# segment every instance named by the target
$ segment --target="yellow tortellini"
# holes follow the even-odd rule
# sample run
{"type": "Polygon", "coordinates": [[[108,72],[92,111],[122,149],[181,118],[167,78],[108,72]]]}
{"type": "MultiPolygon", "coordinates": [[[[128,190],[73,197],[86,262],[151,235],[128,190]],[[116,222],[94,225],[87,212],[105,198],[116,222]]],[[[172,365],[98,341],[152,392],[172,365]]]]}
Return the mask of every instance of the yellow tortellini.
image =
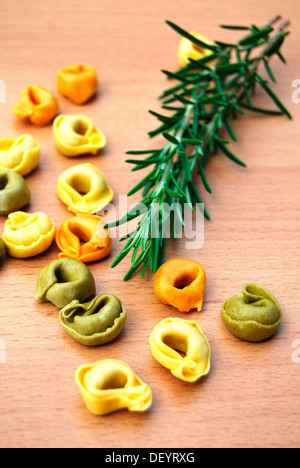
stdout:
{"type": "Polygon", "coordinates": [[[70,168],[63,172],[59,177],[57,185],[57,192],[60,200],[68,206],[69,210],[77,214],[95,214],[106,206],[113,198],[114,193],[108,184],[104,176],[97,167],[89,163],[84,163],[70,168]]]}
{"type": "Polygon", "coordinates": [[[135,412],[143,412],[149,409],[152,403],[152,392],[149,386],[140,379],[129,365],[123,361],[112,359],[106,359],[93,364],[89,364],[79,367],[75,375],[75,379],[83,399],[89,411],[97,415],[102,415],[114,412],[118,410],[125,409],[135,412]]]}
{"type": "Polygon", "coordinates": [[[0,170],[5,169],[9,169],[13,170],[22,176],[26,176],[36,168],[38,164],[40,155],[40,144],[29,134],[24,134],[14,139],[0,139],[0,170]]]}
{"type": "Polygon", "coordinates": [[[211,351],[209,343],[197,322],[178,318],[166,318],[159,323],[154,329],[150,337],[150,346],[153,357],[163,366],[170,370],[175,377],[187,382],[195,382],[210,372],[210,367],[211,351]]]}
{"type": "Polygon", "coordinates": [[[56,228],[54,223],[45,213],[39,212],[32,214],[19,211],[9,215],[4,227],[3,238],[7,252],[11,257],[20,258],[26,258],[38,255],[48,249],[53,242],[56,232],[56,228]]]}
{"type": "Polygon", "coordinates": [[[54,136],[56,144],[61,153],[69,157],[74,157],[85,154],[97,154],[101,148],[103,148],[106,144],[106,138],[102,131],[96,128],[92,120],[84,115],[60,115],[55,120],[53,126],[54,136]]]}

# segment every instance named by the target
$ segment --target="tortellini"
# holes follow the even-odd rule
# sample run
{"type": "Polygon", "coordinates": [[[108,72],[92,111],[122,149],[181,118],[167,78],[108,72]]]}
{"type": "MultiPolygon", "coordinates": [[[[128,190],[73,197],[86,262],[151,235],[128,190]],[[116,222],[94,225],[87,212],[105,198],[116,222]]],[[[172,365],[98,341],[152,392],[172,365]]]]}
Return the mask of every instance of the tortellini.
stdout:
{"type": "Polygon", "coordinates": [[[35,298],[40,301],[51,302],[60,309],[63,308],[74,300],[83,301],[94,295],[96,290],[95,281],[92,274],[85,264],[76,260],[66,258],[68,259],[59,259],[52,262],[41,270],[38,276],[37,284],[35,294],[35,298]]]}
{"type": "Polygon", "coordinates": [[[48,249],[51,245],[55,237],[56,229],[54,222],[43,212],[39,212],[31,214],[19,211],[10,214],[4,226],[3,238],[8,255],[17,258],[29,258],[40,254],[48,249]]]}
{"type": "Polygon", "coordinates": [[[20,120],[28,119],[32,123],[38,126],[44,126],[50,124],[59,112],[59,107],[57,99],[52,92],[38,85],[30,85],[24,89],[19,100],[12,111],[16,118],[20,120]]]}
{"type": "Polygon", "coordinates": [[[92,67],[81,64],[73,64],[75,65],[68,66],[58,72],[57,83],[58,91],[64,96],[74,103],[80,105],[84,104],[93,97],[98,87],[98,79],[96,70],[92,67]]]}
{"type": "Polygon", "coordinates": [[[40,144],[29,134],[24,134],[14,139],[0,139],[0,169],[10,169],[23,176],[25,176],[32,172],[37,166],[40,158],[40,144]]]}
{"type": "Polygon", "coordinates": [[[194,321],[177,318],[166,318],[155,327],[150,336],[150,346],[153,357],[163,366],[170,370],[174,376],[186,382],[195,382],[210,372],[211,349],[208,341],[198,323],[194,321]]]}
{"type": "Polygon", "coordinates": [[[124,305],[116,296],[109,294],[104,294],[98,296],[86,303],[81,303],[77,300],[73,301],[61,310],[59,316],[59,320],[65,329],[73,339],[82,344],[88,346],[98,346],[109,342],[116,338],[121,332],[125,324],[127,315],[124,305]]]}
{"type": "Polygon", "coordinates": [[[275,298],[270,292],[260,285],[253,283],[244,285],[242,292],[226,300],[222,306],[222,317],[225,324],[229,331],[235,336],[243,340],[251,342],[259,342],[271,337],[278,329],[282,320],[282,311],[280,306],[275,298]]]}
{"type": "Polygon", "coordinates": [[[0,170],[0,215],[6,215],[12,212],[17,211],[30,202],[31,195],[27,185],[24,179],[21,175],[17,173],[12,170],[0,170]]]}
{"type": "Polygon", "coordinates": [[[104,221],[100,216],[92,215],[79,215],[70,218],[61,224],[57,232],[56,241],[57,245],[61,252],[59,253],[58,258],[73,258],[81,261],[85,263],[99,260],[104,258],[110,253],[112,246],[112,240],[107,229],[103,229],[104,221]]]}
{"type": "Polygon", "coordinates": [[[60,200],[68,206],[69,210],[77,214],[94,214],[103,209],[113,198],[113,191],[108,184],[104,176],[97,167],[89,163],[84,163],[72,167],[62,172],[58,179],[57,190],[60,200]]]}
{"type": "Polygon", "coordinates": [[[140,379],[129,365],[123,361],[112,359],[106,359],[95,363],[84,365],[78,368],[75,379],[82,397],[87,407],[93,414],[102,415],[114,412],[123,409],[127,409],[134,412],[143,412],[149,409],[152,403],[152,392],[149,386],[140,379]]]}
{"type": "Polygon", "coordinates": [[[206,274],[204,268],[198,263],[194,261],[186,259],[173,259],[164,263],[155,273],[153,285],[155,294],[162,303],[173,306],[181,312],[189,312],[194,309],[201,311],[203,303],[206,286],[206,274]]]}
{"type": "Polygon", "coordinates": [[[103,132],[96,128],[92,120],[86,116],[82,115],[60,115],[55,120],[53,126],[55,143],[62,154],[68,157],[74,157],[86,154],[97,154],[101,148],[103,148],[106,144],[106,138],[103,132]]]}

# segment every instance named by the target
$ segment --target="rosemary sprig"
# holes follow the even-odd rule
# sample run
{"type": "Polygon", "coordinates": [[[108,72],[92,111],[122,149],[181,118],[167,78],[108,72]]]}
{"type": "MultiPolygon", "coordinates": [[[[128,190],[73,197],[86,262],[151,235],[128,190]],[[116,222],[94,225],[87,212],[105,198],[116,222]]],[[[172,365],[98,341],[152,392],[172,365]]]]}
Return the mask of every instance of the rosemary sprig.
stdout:
{"type": "MultiPolygon", "coordinates": [[[[180,229],[184,228],[183,208],[186,203],[193,212],[195,205],[202,204],[201,196],[193,180],[193,175],[197,169],[204,187],[210,194],[212,190],[206,177],[205,166],[211,154],[221,151],[224,155],[239,165],[247,165],[228,148],[229,141],[221,138],[221,131],[226,130],[231,140],[238,141],[230,121],[239,114],[244,114],[246,110],[271,115],[279,114],[291,118],[290,113],[271,88],[268,81],[259,74],[259,65],[263,63],[269,78],[274,83],[275,77],[270,65],[271,58],[276,55],[285,63],[281,48],[287,35],[288,22],[282,23],[276,31],[273,26],[282,18],[278,15],[261,27],[222,25],[222,28],[247,31],[246,35],[234,44],[217,42],[212,46],[198,40],[174,23],[167,21],[168,25],[182,36],[189,39],[197,46],[210,50],[211,54],[203,59],[197,60],[190,59],[189,64],[175,72],[163,70],[168,79],[178,82],[164,91],[160,97],[162,110],[170,114],[149,111],[159,122],[159,126],[148,134],[150,138],[160,135],[165,139],[164,145],[159,149],[126,152],[132,156],[148,156],[143,159],[127,159],[127,163],[134,165],[133,171],[152,167],[151,171],[128,192],[129,197],[142,189],[141,200],[122,218],[115,222],[108,224],[107,227],[115,227],[138,218],[135,230],[120,240],[127,242],[112,264],[113,269],[131,252],[131,266],[123,280],[128,280],[141,266],[143,278],[147,267],[154,273],[163,262],[166,248],[168,228],[171,228],[171,237],[176,240],[180,229]],[[275,104],[278,110],[260,108],[254,105],[252,100],[257,86],[261,87],[275,104]]],[[[203,214],[209,220],[209,215],[204,207],[203,214]]]]}

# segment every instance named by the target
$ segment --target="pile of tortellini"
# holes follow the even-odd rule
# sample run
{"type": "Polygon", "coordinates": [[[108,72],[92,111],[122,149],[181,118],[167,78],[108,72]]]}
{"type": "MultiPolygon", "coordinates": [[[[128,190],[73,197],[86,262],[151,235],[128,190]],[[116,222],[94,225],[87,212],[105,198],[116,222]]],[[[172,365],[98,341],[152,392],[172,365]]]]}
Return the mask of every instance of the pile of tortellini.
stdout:
{"type": "MultiPolygon", "coordinates": [[[[21,210],[30,204],[31,195],[25,179],[38,165],[40,156],[40,144],[28,133],[13,138],[0,140],[0,215],[7,216],[0,245],[0,258],[5,250],[10,257],[23,259],[39,255],[49,249],[55,239],[59,251],[58,258],[43,268],[38,275],[35,293],[36,300],[51,303],[59,309],[59,320],[63,328],[75,341],[84,346],[93,347],[108,344],[120,335],[126,323],[127,315],[124,303],[116,296],[108,293],[97,295],[95,280],[86,263],[98,261],[108,256],[112,247],[112,240],[102,218],[96,214],[112,201],[114,194],[102,172],[94,164],[86,163],[72,166],[60,174],[57,183],[57,195],[73,214],[57,230],[54,221],[44,212],[29,213],[21,210]]],[[[96,363],[80,366],[75,375],[75,379],[86,406],[93,414],[102,415],[126,408],[131,411],[143,412],[149,409],[152,403],[152,390],[125,361],[106,359],[96,363]]],[[[97,154],[106,144],[106,138],[89,117],[81,114],[59,115],[59,103],[53,93],[39,86],[34,85],[25,88],[13,111],[18,120],[26,120],[37,126],[52,125],[55,144],[64,157],[72,158],[87,154],[97,154]]],[[[209,374],[211,366],[211,346],[197,321],[174,317],[167,317],[157,324],[149,336],[149,344],[153,358],[176,378],[188,383],[194,383],[209,374]]],[[[270,338],[278,329],[282,319],[282,311],[277,301],[271,293],[257,284],[247,284],[240,293],[225,301],[222,307],[222,318],[229,331],[239,339],[255,343],[270,338]]],[[[162,265],[155,275],[153,284],[154,292],[160,302],[183,313],[202,310],[206,286],[206,274],[204,268],[197,262],[185,259],[174,259],[162,265]]],[[[57,88],[61,95],[79,106],[87,102],[97,93],[98,81],[96,72],[92,67],[76,64],[59,71],[57,78],[57,88]]]]}

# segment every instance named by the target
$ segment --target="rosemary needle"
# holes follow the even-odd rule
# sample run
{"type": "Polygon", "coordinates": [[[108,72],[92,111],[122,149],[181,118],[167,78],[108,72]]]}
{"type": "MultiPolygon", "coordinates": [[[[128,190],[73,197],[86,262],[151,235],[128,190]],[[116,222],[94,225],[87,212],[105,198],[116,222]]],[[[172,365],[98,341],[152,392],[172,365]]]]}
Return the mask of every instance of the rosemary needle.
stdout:
{"type": "MultiPolygon", "coordinates": [[[[281,48],[288,33],[289,22],[283,22],[276,31],[274,27],[282,18],[278,15],[261,27],[238,25],[221,25],[225,29],[244,31],[245,35],[234,44],[216,41],[214,45],[209,45],[195,37],[171,21],[166,22],[175,32],[188,39],[195,45],[210,50],[211,54],[199,60],[190,59],[188,64],[180,70],[174,71],[162,70],[168,79],[177,82],[164,91],[160,97],[162,111],[168,111],[171,115],[149,111],[161,124],[156,128],[148,133],[151,138],[161,134],[165,142],[161,149],[127,151],[128,155],[137,156],[137,159],[127,159],[127,163],[134,165],[133,171],[147,168],[151,168],[150,172],[128,192],[128,197],[142,189],[142,199],[122,218],[105,227],[115,227],[140,217],[134,231],[119,240],[127,242],[112,264],[114,268],[131,252],[131,265],[124,279],[128,281],[140,267],[143,278],[148,267],[154,273],[163,262],[169,233],[176,240],[185,223],[183,214],[185,205],[193,212],[195,206],[203,203],[193,178],[197,168],[205,190],[211,194],[212,190],[205,172],[205,166],[211,154],[220,152],[234,162],[242,166],[247,165],[228,148],[229,141],[221,137],[224,128],[230,139],[236,143],[237,139],[230,120],[249,111],[271,115],[284,115],[291,120],[291,114],[271,88],[269,82],[260,75],[258,71],[260,64],[264,65],[268,78],[274,83],[275,77],[270,64],[271,58],[276,55],[285,63],[281,48]],[[261,108],[254,105],[252,99],[257,86],[261,87],[276,106],[277,110],[261,108]]],[[[203,214],[209,220],[209,215],[204,207],[203,214]]]]}

